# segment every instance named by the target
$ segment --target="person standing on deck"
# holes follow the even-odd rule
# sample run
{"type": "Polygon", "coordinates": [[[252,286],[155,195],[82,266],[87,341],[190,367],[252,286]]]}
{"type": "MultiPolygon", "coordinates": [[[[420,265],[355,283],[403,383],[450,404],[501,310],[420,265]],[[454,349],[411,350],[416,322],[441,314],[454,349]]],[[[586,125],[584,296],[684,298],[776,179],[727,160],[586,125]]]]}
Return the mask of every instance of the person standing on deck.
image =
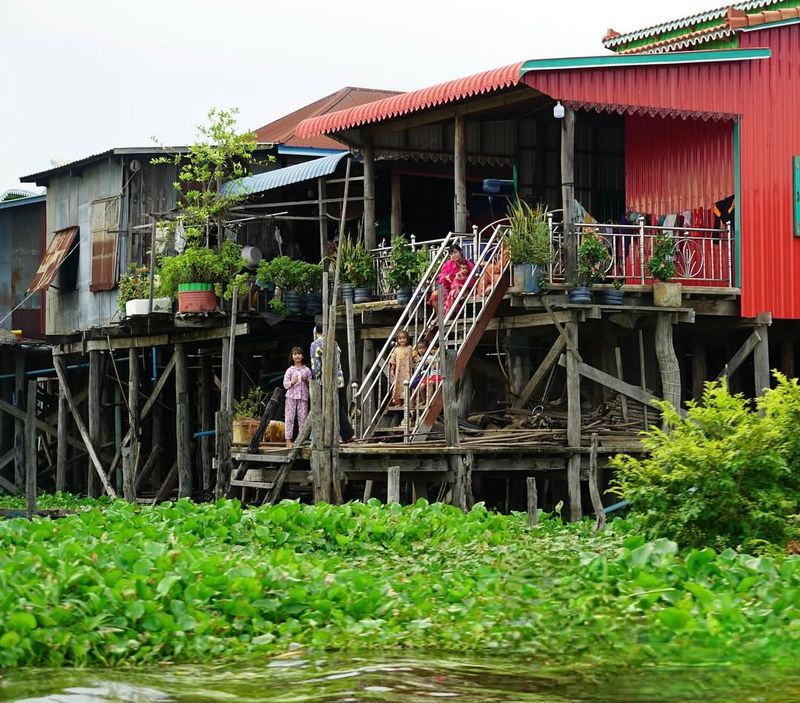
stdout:
{"type": "MultiPolygon", "coordinates": [[[[343,442],[347,443],[354,440],[354,432],[347,410],[348,405],[345,390],[344,376],[341,365],[341,351],[337,343],[335,353],[335,362],[336,384],[338,395],[340,435],[343,442]]],[[[316,325],[314,329],[314,339],[310,349],[312,379],[322,382],[325,341],[323,335],[321,325],[316,325]]]]}
{"type": "Polygon", "coordinates": [[[308,384],[311,378],[311,371],[303,362],[303,350],[297,346],[290,351],[290,365],[284,374],[283,385],[286,390],[285,401],[285,437],[287,449],[293,446],[295,419],[297,420],[298,430],[302,427],[308,414],[309,404],[309,389],[308,384]]]}

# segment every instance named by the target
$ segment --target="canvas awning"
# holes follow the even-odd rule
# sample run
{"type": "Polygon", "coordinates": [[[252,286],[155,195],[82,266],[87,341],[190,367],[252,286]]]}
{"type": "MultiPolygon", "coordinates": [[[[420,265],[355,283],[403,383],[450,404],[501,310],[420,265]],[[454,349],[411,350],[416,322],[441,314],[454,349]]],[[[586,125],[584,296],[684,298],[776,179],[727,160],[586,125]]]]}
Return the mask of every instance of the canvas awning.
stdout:
{"type": "Polygon", "coordinates": [[[343,151],[332,155],[279,169],[272,170],[259,174],[227,182],[222,185],[221,191],[222,195],[246,195],[255,194],[273,189],[322,177],[334,173],[341,160],[350,155],[349,152],[343,151]]]}
{"type": "Polygon", "coordinates": [[[59,268],[70,251],[79,231],[79,227],[70,227],[55,232],[42,259],[35,275],[28,288],[27,293],[46,290],[52,283],[59,268]]]}

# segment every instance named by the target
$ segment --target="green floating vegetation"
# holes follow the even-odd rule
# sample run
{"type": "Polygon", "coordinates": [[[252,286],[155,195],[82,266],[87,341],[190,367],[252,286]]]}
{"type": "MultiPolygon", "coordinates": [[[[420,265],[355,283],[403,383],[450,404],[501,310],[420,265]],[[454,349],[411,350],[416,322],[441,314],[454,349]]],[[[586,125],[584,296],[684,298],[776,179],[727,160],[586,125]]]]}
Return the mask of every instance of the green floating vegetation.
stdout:
{"type": "MultiPolygon", "coordinates": [[[[311,506],[285,501],[273,507],[245,510],[235,500],[199,505],[184,500],[147,508],[126,503],[43,497],[41,507],[71,507],[78,512],[63,519],[0,520],[0,667],[140,664],[161,661],[203,662],[257,654],[276,654],[298,646],[331,651],[399,651],[519,655],[548,664],[636,666],[649,662],[796,661],[800,651],[800,557],[767,558],[705,549],[679,553],[676,544],[663,538],[648,543],[621,519],[596,535],[588,522],[564,526],[557,517],[544,516],[536,530],[528,531],[524,515],[501,516],[478,506],[466,515],[444,504],[382,505],[378,503],[311,506]]],[[[19,500],[5,500],[3,506],[20,506],[19,500]]]]}

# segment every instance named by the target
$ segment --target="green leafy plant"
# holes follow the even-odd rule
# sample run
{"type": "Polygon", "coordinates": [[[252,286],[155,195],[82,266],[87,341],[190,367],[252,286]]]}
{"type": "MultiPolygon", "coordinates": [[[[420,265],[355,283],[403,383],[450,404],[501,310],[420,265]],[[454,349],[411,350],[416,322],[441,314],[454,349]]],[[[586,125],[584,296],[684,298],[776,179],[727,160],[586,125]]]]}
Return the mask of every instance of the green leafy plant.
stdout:
{"type": "Polygon", "coordinates": [[[620,290],[623,288],[624,284],[624,280],[621,278],[614,278],[612,282],[612,286],[614,290],[620,290]]]}
{"type": "Polygon", "coordinates": [[[581,243],[578,250],[577,269],[578,285],[583,286],[589,286],[602,280],[610,257],[608,249],[604,241],[596,232],[589,230],[584,230],[581,239],[581,243]]]}
{"type": "Polygon", "coordinates": [[[424,246],[414,250],[404,235],[393,235],[391,241],[391,249],[388,259],[387,283],[395,289],[412,288],[420,281],[429,263],[427,250],[424,246]]]}
{"type": "MultiPolygon", "coordinates": [[[[305,292],[309,286],[316,284],[317,268],[309,268],[317,266],[286,256],[280,256],[269,261],[263,260],[259,263],[256,276],[260,285],[272,284],[284,291],[292,291],[305,292]]],[[[319,267],[319,278],[321,284],[321,267],[319,267]]]]}
{"type": "Polygon", "coordinates": [[[206,247],[187,244],[186,249],[181,253],[173,256],[163,257],[159,265],[160,294],[174,298],[178,291],[178,285],[189,283],[208,283],[214,285],[216,295],[230,299],[234,280],[239,281],[237,277],[241,271],[243,264],[241,257],[241,246],[231,241],[225,240],[219,251],[206,247]]]}
{"type": "Polygon", "coordinates": [[[707,383],[701,403],[690,403],[687,417],[683,419],[669,403],[657,402],[669,426],[669,434],[655,427],[644,433],[642,442],[648,456],[641,459],[623,455],[614,458],[610,463],[617,471],[612,490],[630,500],[647,535],[668,537],[685,546],[753,547],[765,543],[783,545],[790,539],[797,537],[799,525],[789,517],[800,512],[800,480],[796,468],[800,459],[800,442],[797,438],[797,423],[800,418],[800,389],[797,382],[776,374],[778,385],[759,400],[756,408],[740,394],[732,395],[724,382],[707,383]]]}
{"type": "Polygon", "coordinates": [[[509,227],[508,241],[509,253],[509,261],[513,264],[530,264],[545,266],[549,264],[551,257],[546,206],[532,206],[523,200],[515,199],[509,203],[508,213],[509,227]]]}
{"type": "Polygon", "coordinates": [[[653,241],[653,245],[650,257],[647,262],[647,267],[648,271],[652,277],[661,281],[666,282],[675,275],[676,270],[675,259],[675,242],[673,238],[661,230],[653,241]]]}
{"type": "Polygon", "coordinates": [[[149,298],[149,271],[147,267],[140,267],[131,262],[128,272],[120,277],[119,284],[119,290],[118,305],[120,310],[124,312],[126,303],[131,300],[149,298]]]}
{"type": "Polygon", "coordinates": [[[281,315],[288,315],[290,312],[288,308],[284,302],[279,298],[272,298],[268,303],[270,310],[276,314],[281,315]]]}
{"type": "Polygon", "coordinates": [[[254,385],[245,396],[239,399],[234,402],[234,409],[233,418],[235,421],[260,419],[260,410],[263,393],[260,387],[254,385]]]}
{"type": "Polygon", "coordinates": [[[354,241],[347,235],[340,242],[337,254],[340,258],[341,280],[354,286],[362,288],[368,287],[374,282],[374,270],[372,256],[360,241],[354,241]]]}

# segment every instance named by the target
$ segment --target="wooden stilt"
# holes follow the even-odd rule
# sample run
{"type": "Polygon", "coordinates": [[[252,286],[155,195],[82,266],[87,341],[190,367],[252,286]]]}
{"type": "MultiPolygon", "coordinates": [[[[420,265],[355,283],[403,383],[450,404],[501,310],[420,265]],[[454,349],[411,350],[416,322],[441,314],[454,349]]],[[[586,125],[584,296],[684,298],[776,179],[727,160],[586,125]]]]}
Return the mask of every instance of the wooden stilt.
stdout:
{"type": "Polygon", "coordinates": [[[681,408],[681,389],[680,368],[673,342],[673,317],[671,313],[658,313],[656,322],[655,345],[655,350],[661,377],[663,398],[669,402],[676,408],[681,408]]]}
{"type": "Polygon", "coordinates": [[[692,343],[692,367],[691,371],[692,375],[692,395],[693,399],[698,400],[702,397],[708,373],[707,366],[706,344],[701,339],[692,343]]]}
{"type": "Polygon", "coordinates": [[[176,409],[176,433],[178,476],[178,498],[191,497],[192,489],[192,470],[191,443],[189,418],[190,412],[189,408],[190,400],[188,388],[188,373],[186,352],[184,344],[175,344],[175,351],[176,358],[175,377],[176,409]]]}
{"type": "Polygon", "coordinates": [[[572,109],[565,109],[565,114],[561,122],[561,147],[560,152],[563,219],[563,230],[565,253],[565,276],[567,281],[574,280],[576,276],[577,254],[577,239],[574,224],[575,203],[574,192],[574,146],[575,114],[572,109]]]}
{"type": "Polygon", "coordinates": [[[311,437],[312,445],[311,468],[315,503],[324,502],[330,502],[330,482],[325,473],[326,466],[323,457],[325,453],[324,445],[322,407],[322,391],[320,381],[312,380],[309,385],[310,397],[310,414],[312,422],[312,432],[311,437]]]}
{"type": "Polygon", "coordinates": [[[139,446],[139,442],[134,442],[129,446],[125,446],[121,448],[122,459],[123,497],[130,502],[135,502],[136,496],[134,474],[135,473],[134,462],[135,454],[138,450],[139,446]]]}
{"type": "MultiPolygon", "coordinates": [[[[569,340],[567,344],[566,360],[567,368],[567,443],[569,447],[575,449],[580,447],[581,437],[580,380],[578,353],[578,322],[574,321],[567,324],[567,333],[569,340]]],[[[567,474],[570,521],[579,521],[582,516],[580,481],[580,464],[581,454],[576,452],[569,456],[567,474]]]]}
{"type": "MultiPolygon", "coordinates": [[[[640,376],[640,388],[645,392],[647,388],[646,373],[646,361],[643,336],[643,331],[639,328],[638,333],[639,368],[640,376]]],[[[649,423],[647,404],[643,404],[643,429],[648,429],[649,423]]]]}
{"type": "Polygon", "coordinates": [[[67,440],[69,428],[69,412],[64,390],[59,386],[58,396],[57,443],[56,486],[56,491],[63,492],[67,490],[67,470],[69,447],[67,440]]]}
{"type": "MultiPolygon", "coordinates": [[[[211,358],[207,355],[202,355],[200,359],[199,410],[201,430],[211,429],[213,421],[212,394],[212,381],[211,358]]],[[[201,436],[200,441],[201,484],[204,491],[211,491],[212,451],[211,446],[212,438],[208,436],[201,436]]]]}
{"type": "MultiPolygon", "coordinates": [[[[614,356],[617,376],[620,381],[624,381],[624,375],[620,347],[616,346],[614,350],[614,356]]],[[[628,413],[627,398],[621,394],[618,396],[620,399],[623,420],[626,424],[628,421],[628,413]]]]}
{"type": "Polygon", "coordinates": [[[375,210],[375,155],[374,140],[371,134],[365,134],[362,148],[364,184],[364,244],[367,250],[375,249],[376,245],[376,234],[375,225],[376,221],[375,210]]]}
{"type": "Polygon", "coordinates": [[[759,325],[758,330],[760,341],[754,350],[754,380],[755,394],[759,396],[763,395],[765,391],[769,389],[771,376],[770,372],[769,349],[769,326],[765,324],[759,325]]]}
{"type": "Polygon", "coordinates": [[[136,476],[134,488],[134,495],[139,496],[146,485],[155,467],[162,452],[162,447],[158,445],[153,446],[149,456],[136,476]]]}
{"type": "Polygon", "coordinates": [[[170,496],[178,480],[178,466],[176,460],[172,465],[167,475],[158,490],[153,500],[154,505],[155,504],[162,502],[170,496]]]}
{"type": "MultiPolygon", "coordinates": [[[[88,413],[88,431],[90,441],[95,448],[101,447],[102,434],[101,388],[102,384],[101,369],[102,360],[100,351],[89,351],[89,377],[87,405],[88,413]]],[[[97,473],[89,466],[88,473],[87,490],[89,497],[97,497],[99,493],[99,485],[97,473]]]]}
{"type": "Polygon", "coordinates": [[[455,209],[454,232],[463,233],[467,231],[467,192],[466,169],[466,134],[465,123],[463,115],[457,114],[454,119],[454,161],[455,209]]]}
{"type": "MultiPolygon", "coordinates": [[[[318,193],[318,206],[319,228],[320,250],[320,261],[323,261],[323,268],[327,274],[327,262],[324,261],[327,255],[327,218],[326,191],[326,183],[325,178],[321,177],[317,179],[318,193]]],[[[324,300],[323,302],[323,316],[325,313],[324,300]]],[[[325,286],[323,286],[323,293],[325,293],[325,286]]]]}
{"type": "Polygon", "coordinates": [[[373,480],[366,480],[365,483],[364,494],[363,492],[362,502],[367,503],[370,499],[372,495],[373,485],[373,480]]]}
{"type": "Polygon", "coordinates": [[[36,509],[37,471],[38,466],[37,461],[36,411],[37,399],[37,382],[29,379],[27,387],[27,409],[25,427],[25,449],[26,469],[25,484],[26,506],[28,519],[32,519],[36,509]]]}
{"type": "Polygon", "coordinates": [[[537,486],[535,477],[526,477],[527,497],[528,528],[532,528],[535,527],[538,521],[538,497],[537,486]]]}
{"type": "Polygon", "coordinates": [[[592,433],[591,440],[589,463],[589,488],[592,504],[596,517],[595,531],[602,530],[605,525],[605,515],[598,483],[598,440],[597,433],[592,433]]]}
{"type": "MultiPolygon", "coordinates": [[[[15,472],[15,484],[20,490],[24,490],[26,473],[25,452],[25,420],[16,416],[14,426],[15,472]]],[[[14,356],[15,368],[14,405],[21,410],[27,407],[25,401],[25,357],[22,351],[17,351],[14,356]]]]}
{"type": "Polygon", "coordinates": [[[388,468],[387,475],[387,503],[400,503],[400,466],[392,466],[388,468]]]}
{"type": "Polygon", "coordinates": [[[393,171],[390,177],[391,199],[391,235],[403,234],[402,218],[401,177],[399,173],[393,171]]]}
{"type": "Polygon", "coordinates": [[[356,344],[354,320],[353,305],[353,299],[345,299],[347,344],[348,350],[348,373],[349,382],[347,388],[347,394],[348,402],[352,402],[352,384],[357,382],[358,375],[356,357],[356,344]]]}
{"type": "Polygon", "coordinates": [[[232,469],[231,453],[232,431],[232,413],[224,410],[215,412],[215,428],[216,462],[217,474],[216,478],[215,499],[223,498],[228,493],[232,469]]]}
{"type": "Polygon", "coordinates": [[[514,402],[513,407],[518,409],[525,405],[544,380],[548,373],[557,361],[565,346],[565,339],[560,334],[551,347],[544,359],[528,382],[517,400],[514,402]]]}

